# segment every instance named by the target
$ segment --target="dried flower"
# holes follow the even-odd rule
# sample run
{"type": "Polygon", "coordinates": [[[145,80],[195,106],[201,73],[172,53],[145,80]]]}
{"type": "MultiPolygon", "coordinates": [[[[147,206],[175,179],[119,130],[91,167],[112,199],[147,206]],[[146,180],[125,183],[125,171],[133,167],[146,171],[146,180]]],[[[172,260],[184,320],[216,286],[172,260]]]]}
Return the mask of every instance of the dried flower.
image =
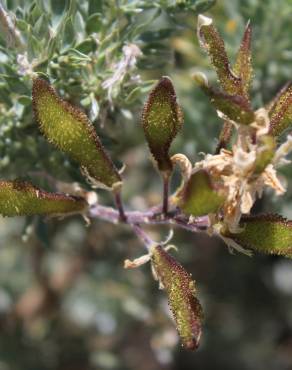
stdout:
{"type": "Polygon", "coordinates": [[[113,75],[104,81],[103,80],[102,87],[106,90],[108,90],[108,98],[110,103],[112,103],[113,90],[117,84],[121,83],[128,72],[129,72],[136,66],[137,60],[142,54],[142,52],[139,47],[134,43],[124,45],[122,49],[123,55],[119,62],[113,65],[113,71],[114,71],[113,75]]]}

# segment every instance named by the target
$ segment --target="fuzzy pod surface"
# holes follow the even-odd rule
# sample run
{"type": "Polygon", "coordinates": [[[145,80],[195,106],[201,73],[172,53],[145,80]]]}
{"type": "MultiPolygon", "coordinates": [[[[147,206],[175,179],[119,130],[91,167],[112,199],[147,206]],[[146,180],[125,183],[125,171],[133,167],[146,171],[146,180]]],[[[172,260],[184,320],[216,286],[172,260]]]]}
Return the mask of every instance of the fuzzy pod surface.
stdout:
{"type": "Polygon", "coordinates": [[[164,288],[167,294],[170,308],[174,317],[179,335],[185,348],[192,350],[194,350],[198,347],[201,335],[202,327],[202,309],[196,294],[195,282],[191,278],[191,277],[181,265],[169,254],[160,246],[155,246],[152,251],[152,263],[156,274],[160,283],[164,288]]]}
{"type": "Polygon", "coordinates": [[[17,180],[12,181],[0,181],[0,214],[6,216],[41,215],[61,215],[79,213],[85,211],[88,205],[84,198],[80,197],[72,196],[60,193],[51,193],[40,189],[27,182],[17,180]]]}
{"type": "Polygon", "coordinates": [[[121,178],[111,159],[105,151],[100,140],[87,116],[79,108],[75,107],[59,97],[56,92],[46,80],[37,77],[33,82],[33,89],[32,94],[34,114],[41,131],[48,140],[80,165],[84,173],[95,185],[111,189],[117,184],[121,182],[121,178]]]}
{"type": "Polygon", "coordinates": [[[144,106],[142,114],[142,123],[146,139],[151,152],[157,164],[158,169],[163,172],[170,172],[172,169],[172,164],[169,155],[169,150],[172,142],[183,125],[183,116],[182,111],[177,101],[176,94],[172,83],[169,77],[162,77],[152,90],[144,106]]]}

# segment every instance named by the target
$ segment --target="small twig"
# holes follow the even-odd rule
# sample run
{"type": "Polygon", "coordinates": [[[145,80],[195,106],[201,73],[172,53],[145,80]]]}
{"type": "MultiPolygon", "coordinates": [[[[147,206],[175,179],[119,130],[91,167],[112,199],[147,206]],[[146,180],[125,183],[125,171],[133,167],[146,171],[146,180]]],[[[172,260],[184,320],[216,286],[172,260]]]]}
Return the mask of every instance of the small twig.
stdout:
{"type": "MultiPolygon", "coordinates": [[[[114,192],[114,196],[117,209],[101,205],[97,203],[93,204],[89,207],[88,216],[90,218],[95,218],[116,224],[121,223],[126,223],[132,227],[134,232],[139,236],[143,243],[148,246],[156,242],[150,239],[141,228],[139,224],[150,225],[167,225],[171,227],[174,226],[193,232],[199,232],[205,230],[209,227],[209,217],[207,216],[198,217],[191,221],[177,209],[173,209],[169,210],[169,199],[167,199],[170,175],[163,177],[164,181],[164,196],[163,204],[157,205],[144,211],[129,211],[125,212],[122,202],[120,189],[116,189],[114,192]],[[142,234],[144,235],[144,239],[142,240],[142,234]]],[[[30,175],[45,177],[52,184],[56,185],[57,180],[43,172],[34,172],[30,175]]]]}
{"type": "Polygon", "coordinates": [[[124,209],[121,197],[121,191],[119,190],[114,192],[115,201],[119,214],[120,221],[125,223],[126,221],[127,223],[127,218],[124,209]]]}
{"type": "Polygon", "coordinates": [[[139,224],[133,224],[132,226],[133,230],[138,237],[140,239],[147,250],[149,252],[151,247],[155,244],[156,244],[156,242],[152,240],[140,226],[139,224]]]}
{"type": "MultiPolygon", "coordinates": [[[[150,209],[143,212],[137,211],[129,211],[125,212],[126,222],[131,225],[136,224],[146,224],[150,225],[161,224],[173,226],[174,225],[192,232],[197,232],[207,228],[209,225],[209,220],[208,216],[199,217],[190,223],[188,218],[183,217],[179,217],[175,214],[169,214],[165,217],[161,218],[161,214],[154,209],[150,209]]],[[[120,219],[120,213],[115,209],[97,204],[89,208],[89,218],[96,218],[113,223],[119,223],[120,219]]]]}
{"type": "Polygon", "coordinates": [[[163,202],[162,211],[164,215],[167,215],[168,213],[168,207],[169,189],[169,185],[170,175],[167,171],[165,174],[164,172],[162,176],[163,178],[163,202]]]}

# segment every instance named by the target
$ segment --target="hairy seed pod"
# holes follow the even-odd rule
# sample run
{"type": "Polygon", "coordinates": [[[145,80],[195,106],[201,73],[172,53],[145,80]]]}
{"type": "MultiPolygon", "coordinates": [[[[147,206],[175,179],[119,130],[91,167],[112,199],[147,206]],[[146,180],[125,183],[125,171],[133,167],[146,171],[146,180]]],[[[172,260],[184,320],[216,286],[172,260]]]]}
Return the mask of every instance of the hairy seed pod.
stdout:
{"type": "Polygon", "coordinates": [[[208,53],[210,57],[211,62],[215,69],[221,86],[223,90],[227,93],[231,95],[241,95],[242,89],[241,81],[240,77],[236,76],[231,69],[228,57],[225,48],[224,42],[222,38],[216,28],[214,27],[212,19],[202,15],[199,15],[198,20],[198,24],[197,29],[198,37],[200,44],[208,53]]]}
{"type": "Polygon", "coordinates": [[[195,73],[193,77],[195,81],[209,98],[211,103],[217,111],[217,112],[220,117],[246,125],[251,124],[254,120],[254,113],[250,106],[248,100],[243,96],[238,94],[234,95],[229,94],[221,90],[209,86],[208,81],[204,74],[200,73],[195,73]]]}
{"type": "Polygon", "coordinates": [[[196,296],[195,282],[191,278],[191,277],[177,261],[160,246],[154,246],[152,252],[152,264],[159,281],[167,293],[169,305],[175,320],[178,332],[181,338],[183,344],[187,349],[194,350],[198,347],[201,335],[202,309],[199,301],[196,296]]]}
{"type": "Polygon", "coordinates": [[[245,247],[264,253],[281,255],[287,257],[292,258],[292,221],[287,220],[278,215],[272,214],[262,214],[264,215],[248,216],[242,218],[240,224],[241,232],[237,233],[232,233],[226,230],[223,236],[225,236],[232,239],[239,244],[245,247]]]}
{"type": "Polygon", "coordinates": [[[280,92],[276,99],[273,103],[273,105],[269,113],[270,119],[270,129],[269,133],[274,136],[279,136],[291,125],[292,121],[292,88],[291,84],[290,84],[280,92]]]}
{"type": "Polygon", "coordinates": [[[157,164],[159,170],[163,172],[171,172],[172,168],[172,164],[169,155],[169,149],[173,140],[181,128],[183,123],[183,115],[180,107],[177,102],[174,88],[171,80],[167,77],[162,77],[160,80],[151,92],[144,106],[142,117],[142,122],[145,136],[151,152],[157,164]]]}
{"type": "Polygon", "coordinates": [[[186,184],[184,188],[180,193],[179,198],[177,202],[178,206],[182,209],[185,214],[195,216],[201,216],[206,215],[212,213],[216,213],[224,201],[225,197],[216,191],[213,186],[209,174],[204,170],[200,170],[193,173],[186,184]]]}
{"type": "Polygon", "coordinates": [[[236,61],[233,67],[233,70],[236,75],[241,78],[241,81],[243,90],[243,94],[249,101],[249,89],[251,81],[253,74],[252,64],[251,45],[251,41],[252,31],[251,26],[249,21],[246,26],[245,30],[239,50],[237,54],[236,61]]]}
{"type": "Polygon", "coordinates": [[[83,198],[59,193],[52,193],[44,191],[27,182],[17,180],[12,181],[0,181],[0,214],[4,216],[38,215],[64,215],[84,212],[88,206],[87,202],[83,198]]]}
{"type": "Polygon", "coordinates": [[[83,112],[60,98],[52,87],[44,80],[40,78],[36,78],[33,83],[33,107],[36,119],[40,127],[41,131],[48,140],[80,165],[83,172],[96,186],[103,187],[109,190],[113,189],[117,184],[121,183],[121,177],[110,158],[105,151],[96,133],[92,124],[83,112]]]}

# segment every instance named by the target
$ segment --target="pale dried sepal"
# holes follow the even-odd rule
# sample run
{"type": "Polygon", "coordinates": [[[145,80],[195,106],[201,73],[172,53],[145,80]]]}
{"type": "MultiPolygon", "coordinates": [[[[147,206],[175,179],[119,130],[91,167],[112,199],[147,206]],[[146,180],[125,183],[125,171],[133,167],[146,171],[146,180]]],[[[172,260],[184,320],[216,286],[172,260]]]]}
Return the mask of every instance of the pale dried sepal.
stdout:
{"type": "Polygon", "coordinates": [[[187,181],[189,178],[191,174],[192,170],[192,165],[190,161],[184,154],[179,153],[174,155],[171,158],[172,163],[179,166],[184,180],[187,181]]]}
{"type": "Polygon", "coordinates": [[[177,189],[175,193],[171,198],[170,202],[174,203],[176,202],[176,198],[180,196],[180,194],[184,187],[186,183],[189,179],[191,175],[192,169],[192,165],[189,159],[184,155],[180,153],[171,157],[171,161],[174,166],[178,165],[180,169],[182,177],[182,180],[180,185],[177,189]]]}
{"type": "MultiPolygon", "coordinates": [[[[219,224],[214,224],[211,230],[210,235],[215,235],[222,239],[227,246],[229,250],[229,251],[232,255],[234,250],[247,256],[250,257],[254,254],[251,250],[244,248],[239,244],[232,239],[227,237],[223,235],[225,227],[223,224],[217,223],[219,224]]],[[[242,231],[240,228],[238,232],[242,231]]]]}
{"type": "Polygon", "coordinates": [[[288,136],[285,142],[281,144],[279,148],[277,150],[274,157],[273,162],[276,165],[289,164],[291,161],[285,159],[285,158],[292,150],[292,135],[288,135],[288,136]]]}
{"type": "Polygon", "coordinates": [[[151,258],[149,254],[145,254],[133,260],[126,259],[124,262],[124,268],[127,269],[132,269],[137,268],[143,265],[148,262],[151,258]]]}
{"type": "Polygon", "coordinates": [[[264,135],[268,134],[270,125],[270,121],[269,117],[268,112],[265,108],[261,107],[263,108],[259,108],[254,114],[255,119],[254,122],[252,122],[250,126],[256,129],[256,137],[258,138],[264,135]]]}
{"type": "Polygon", "coordinates": [[[281,183],[277,176],[276,170],[275,169],[271,163],[270,165],[268,165],[263,173],[263,180],[265,185],[270,187],[274,189],[276,193],[276,195],[280,195],[284,194],[286,190],[281,183]]]}

